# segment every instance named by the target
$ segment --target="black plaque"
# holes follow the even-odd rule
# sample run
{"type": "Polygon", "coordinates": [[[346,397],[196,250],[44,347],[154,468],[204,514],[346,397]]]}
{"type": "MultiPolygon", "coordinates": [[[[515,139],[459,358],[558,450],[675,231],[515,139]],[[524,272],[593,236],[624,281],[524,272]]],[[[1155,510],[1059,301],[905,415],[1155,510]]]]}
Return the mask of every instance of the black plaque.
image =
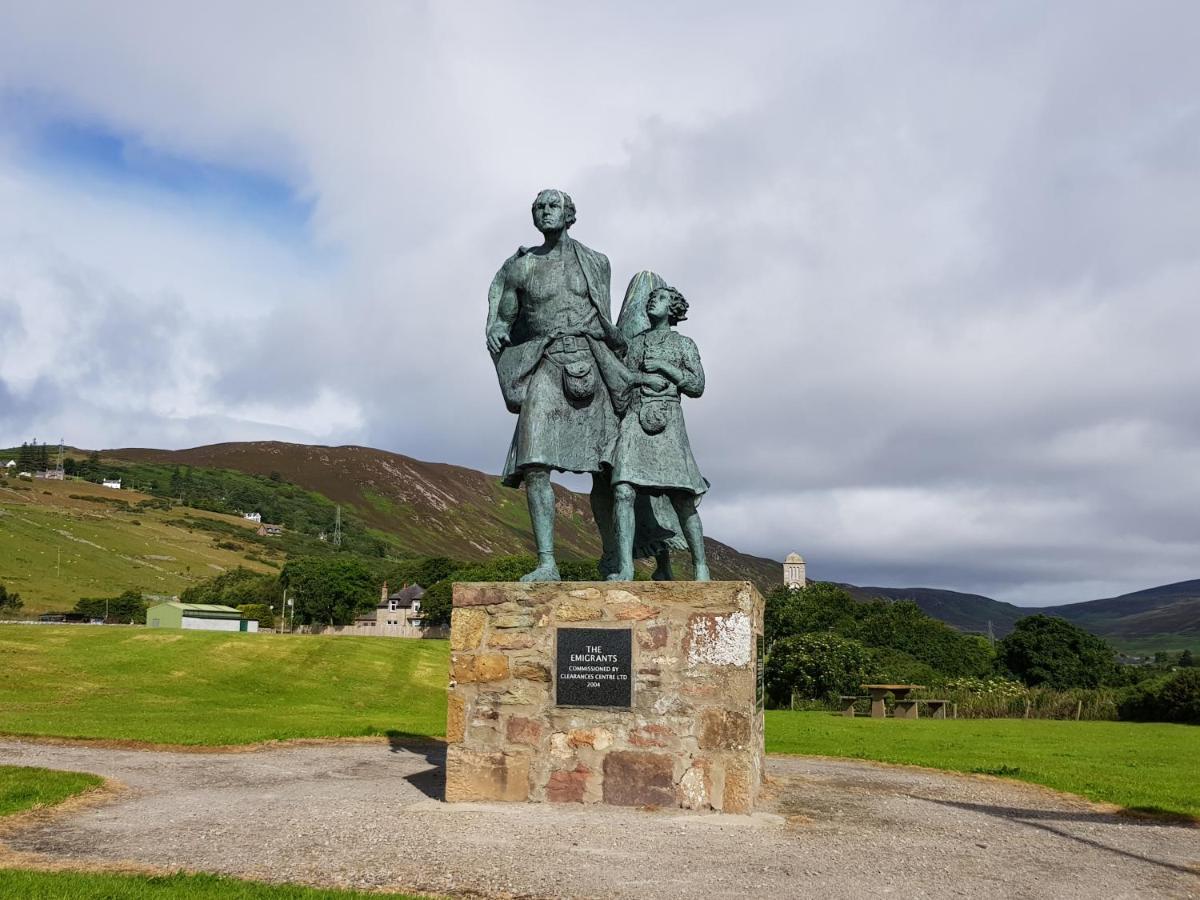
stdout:
{"type": "Polygon", "coordinates": [[[632,706],[632,633],[630,628],[557,628],[556,640],[555,703],[561,706],[621,707],[628,708],[632,706]]]}

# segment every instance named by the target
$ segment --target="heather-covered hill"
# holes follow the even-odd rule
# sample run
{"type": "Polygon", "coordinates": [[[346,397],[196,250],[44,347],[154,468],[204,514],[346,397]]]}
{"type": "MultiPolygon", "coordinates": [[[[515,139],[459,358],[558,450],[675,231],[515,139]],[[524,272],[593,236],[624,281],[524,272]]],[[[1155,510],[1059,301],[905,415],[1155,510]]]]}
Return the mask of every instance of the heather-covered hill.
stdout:
{"type": "MultiPolygon", "coordinates": [[[[497,476],[454,465],[421,461],[396,453],[359,446],[326,447],[270,441],[216,444],[176,451],[141,448],[126,448],[102,451],[103,457],[136,462],[233,470],[266,477],[276,476],[342,505],[368,525],[388,534],[396,549],[416,555],[443,556],[466,560],[484,560],[493,556],[533,552],[533,543],[524,492],[501,486],[497,476]]],[[[558,520],[555,540],[565,558],[595,558],[601,553],[587,497],[556,485],[558,520]]],[[[743,554],[711,538],[707,545],[714,578],[753,580],[763,591],[779,583],[781,576],[780,563],[743,554]]]]}

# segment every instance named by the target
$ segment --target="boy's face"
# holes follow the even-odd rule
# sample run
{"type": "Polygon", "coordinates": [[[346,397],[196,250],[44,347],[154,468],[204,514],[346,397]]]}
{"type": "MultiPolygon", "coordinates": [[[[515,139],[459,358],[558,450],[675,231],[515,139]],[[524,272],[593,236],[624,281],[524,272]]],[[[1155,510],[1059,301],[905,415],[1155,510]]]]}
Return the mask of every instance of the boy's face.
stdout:
{"type": "Polygon", "coordinates": [[[648,314],[656,318],[661,318],[665,317],[669,314],[671,297],[666,291],[656,290],[650,297],[647,304],[647,310],[648,314]]]}

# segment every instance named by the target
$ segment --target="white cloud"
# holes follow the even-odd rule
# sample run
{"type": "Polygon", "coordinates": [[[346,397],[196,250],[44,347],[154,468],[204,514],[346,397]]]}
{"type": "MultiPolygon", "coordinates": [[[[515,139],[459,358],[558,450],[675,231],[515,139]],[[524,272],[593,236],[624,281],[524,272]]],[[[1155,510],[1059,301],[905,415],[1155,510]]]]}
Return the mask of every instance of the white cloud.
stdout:
{"type": "Polygon", "coordinates": [[[924,583],[1031,601],[1076,600],[1196,575],[1200,356],[1193,351],[1200,258],[1193,211],[1200,206],[1200,109],[1193,92],[1200,67],[1188,41],[1198,14],[1185,3],[1144,11],[1091,5],[749,10],[720,4],[613,8],[361,4],[352,18],[321,5],[145,5],[22,5],[0,30],[0,92],[25,99],[45,115],[101,125],[156,151],[275,177],[309,205],[310,217],[286,234],[231,213],[30,164],[19,127],[0,128],[0,401],[0,441],[58,435],[81,444],[177,444],[276,436],[359,443],[497,470],[511,429],[480,341],[485,288],[497,265],[520,243],[533,242],[527,204],[540,186],[565,186],[579,205],[578,237],[612,257],[616,303],[631,273],[651,266],[683,289],[694,305],[684,330],[698,341],[709,372],[709,394],[686,408],[694,447],[715,488],[703,507],[709,532],[743,550],[777,556],[798,548],[822,576],[874,583],[924,583]]]}

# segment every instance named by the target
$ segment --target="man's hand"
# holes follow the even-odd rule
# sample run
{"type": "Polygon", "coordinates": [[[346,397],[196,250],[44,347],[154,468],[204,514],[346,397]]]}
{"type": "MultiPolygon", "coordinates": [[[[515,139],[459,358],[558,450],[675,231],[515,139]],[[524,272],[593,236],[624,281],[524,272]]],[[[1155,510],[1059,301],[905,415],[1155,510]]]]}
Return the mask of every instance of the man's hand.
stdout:
{"type": "Polygon", "coordinates": [[[500,352],[503,346],[510,343],[510,335],[508,326],[501,322],[497,322],[488,330],[486,338],[488,348],[491,353],[496,354],[500,352]]]}
{"type": "Polygon", "coordinates": [[[653,391],[660,392],[666,389],[669,384],[668,380],[660,375],[650,374],[641,375],[640,381],[641,385],[647,387],[653,391]]]}

